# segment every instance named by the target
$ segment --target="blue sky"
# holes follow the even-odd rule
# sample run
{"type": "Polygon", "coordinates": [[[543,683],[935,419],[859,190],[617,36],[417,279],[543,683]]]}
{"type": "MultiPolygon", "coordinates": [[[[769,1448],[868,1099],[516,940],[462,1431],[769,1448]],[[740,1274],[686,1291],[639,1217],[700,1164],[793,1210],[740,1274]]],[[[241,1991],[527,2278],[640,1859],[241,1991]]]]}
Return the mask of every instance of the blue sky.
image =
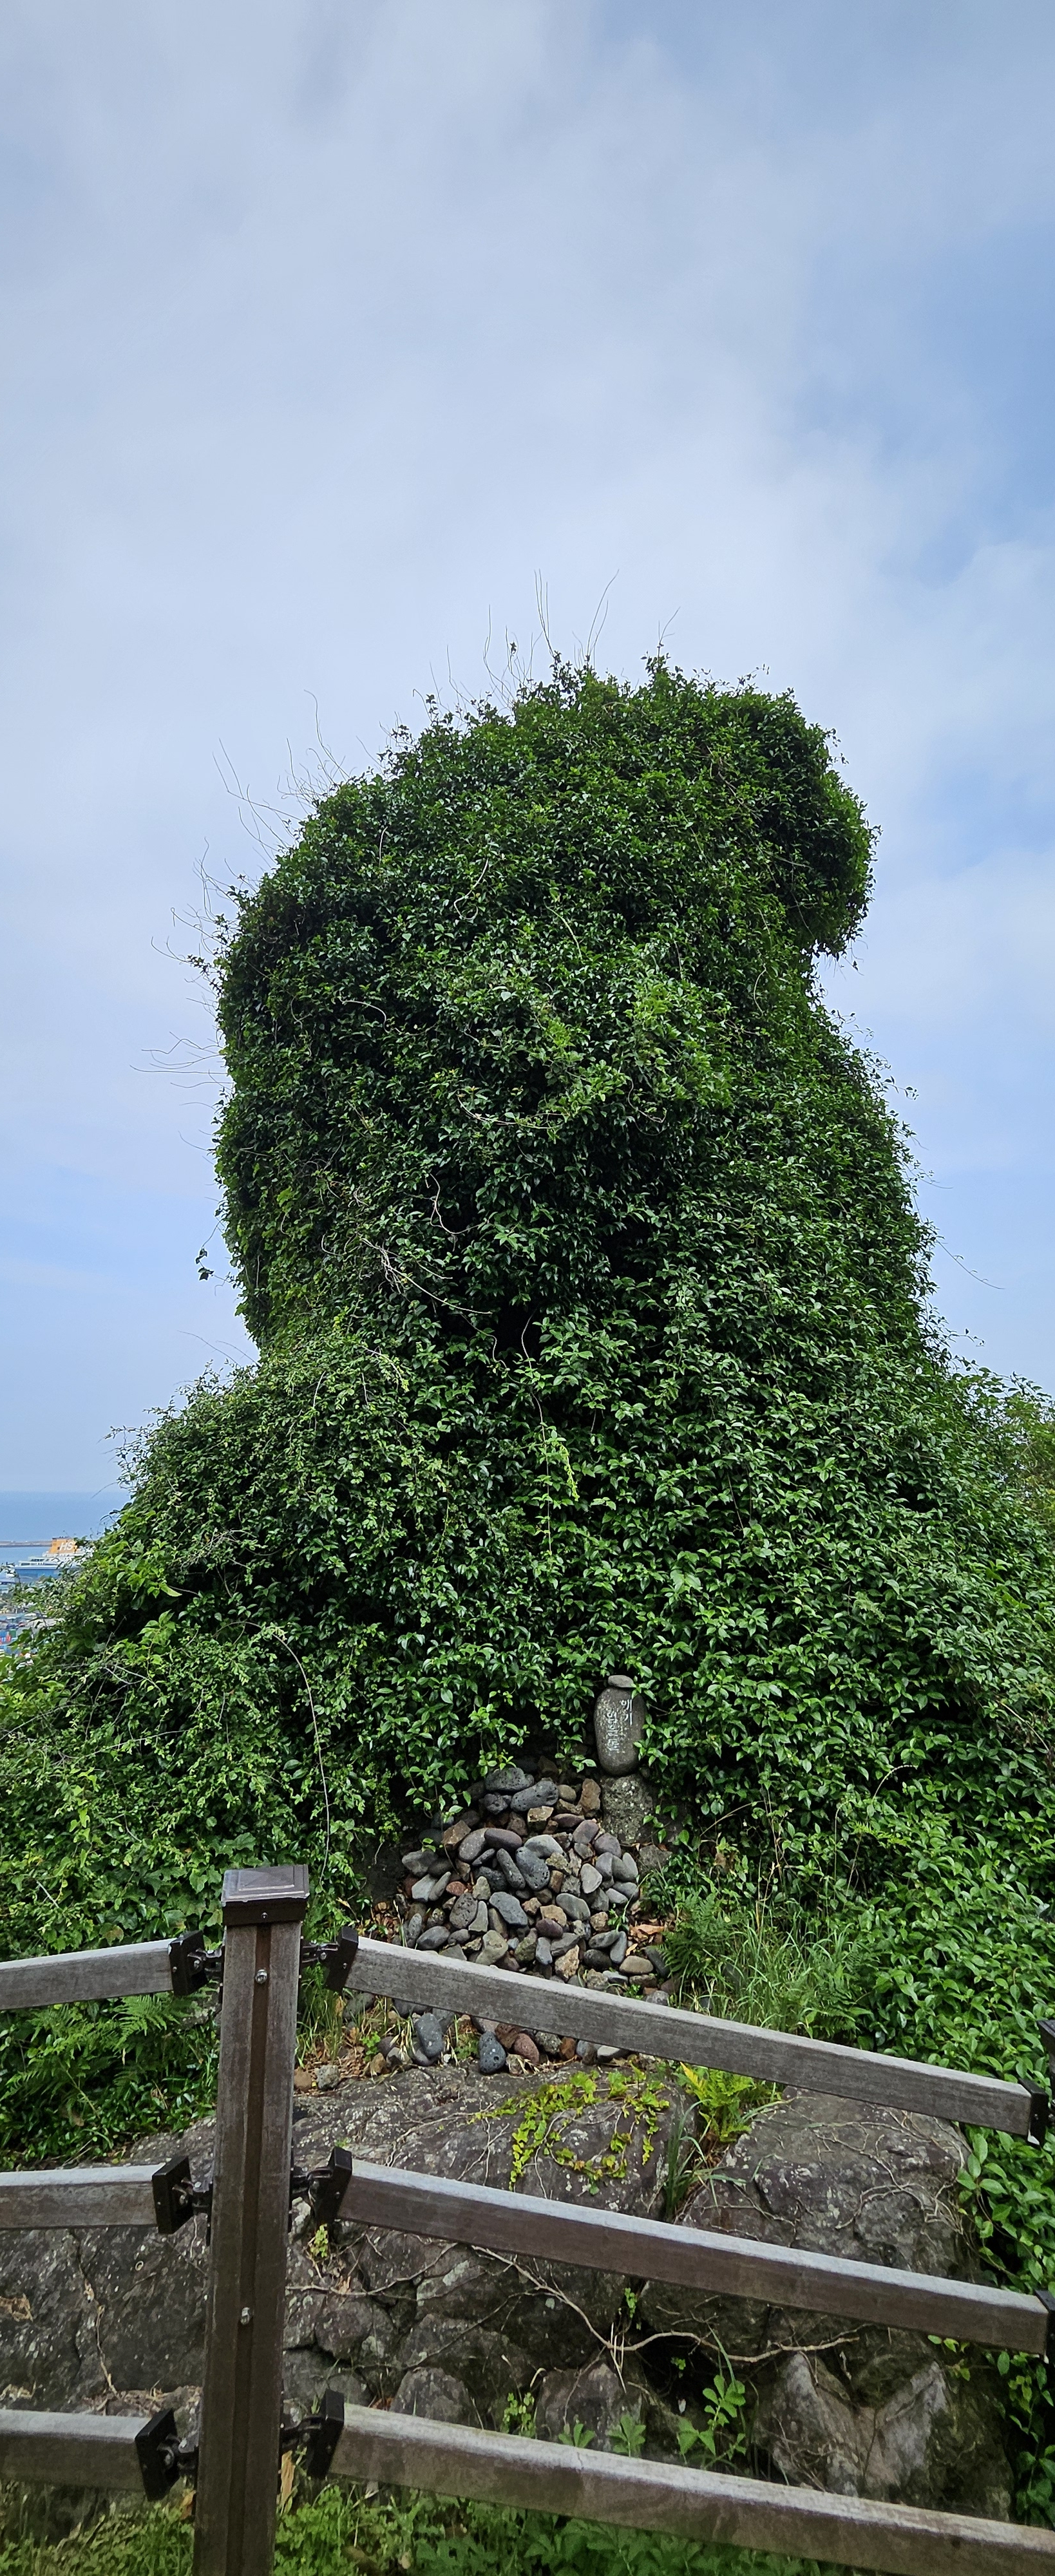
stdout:
{"type": "Polygon", "coordinates": [[[849,775],[881,829],[874,910],[853,958],[826,979],[833,1002],[888,1061],[917,1137],[923,1207],[939,1228],[938,1301],[963,1354],[1055,1386],[1050,1296],[1055,614],[1053,307],[1055,21],[1049,7],[833,0],[558,0],[150,0],[10,0],[0,25],[2,325],[9,383],[0,462],[5,748],[0,850],[3,987],[0,1487],[99,1487],[114,1474],[109,1436],[247,1348],[223,1271],[202,1287],[192,1257],[216,1223],[208,1140],[221,1072],[189,952],[202,882],[255,873],[320,773],[319,736],[339,767],[364,764],[429,690],[467,697],[538,644],[537,580],[554,640],[571,653],[603,618],[596,659],[632,676],[660,635],[684,666],[766,677],[837,731],[849,775]]]}

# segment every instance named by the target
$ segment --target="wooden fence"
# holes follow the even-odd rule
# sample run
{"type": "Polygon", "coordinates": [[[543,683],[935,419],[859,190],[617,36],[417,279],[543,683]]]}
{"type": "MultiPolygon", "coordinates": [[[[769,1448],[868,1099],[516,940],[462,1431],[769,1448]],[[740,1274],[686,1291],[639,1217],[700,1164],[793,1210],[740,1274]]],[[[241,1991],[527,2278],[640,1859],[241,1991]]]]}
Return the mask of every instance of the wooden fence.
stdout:
{"type": "Polygon", "coordinates": [[[170,2410],[148,2418],[0,2409],[0,2476],[162,2496],[181,2474],[195,2479],[194,2576],[270,2576],[281,2451],[299,2446],[309,2475],[367,2480],[799,2555],[897,2576],[1055,2576],[1055,2533],[456,2427],[325,2398],[317,2415],[296,2429],[283,2420],[281,2377],[287,2242],[292,2195],[306,2193],[321,2221],[348,2220],[496,2251],[652,2278],[1046,2358],[1055,2299],[927,2276],[366,2164],[337,2149],[324,2169],[305,2177],[291,2163],[298,1982],[306,1960],[322,1964],[329,1985],[480,2018],[538,2022],[565,2034],[628,2050],[1003,2130],[1039,2143],[1048,2102],[1039,2089],[813,2041],[588,1989],[481,1968],[344,1934],[329,1945],[302,1941],[308,1873],[292,1867],[228,1872],[223,1885],[223,1949],[208,1953],[202,1937],[0,1964],[0,2010],[135,1993],[191,1992],[213,1978],[222,1986],[214,2173],[196,2186],[185,2156],[154,2169],[132,2165],[0,2175],[0,2228],[155,2225],[167,2234],[207,2209],[211,2244],[199,2440],[181,2442],[170,2410]]]}

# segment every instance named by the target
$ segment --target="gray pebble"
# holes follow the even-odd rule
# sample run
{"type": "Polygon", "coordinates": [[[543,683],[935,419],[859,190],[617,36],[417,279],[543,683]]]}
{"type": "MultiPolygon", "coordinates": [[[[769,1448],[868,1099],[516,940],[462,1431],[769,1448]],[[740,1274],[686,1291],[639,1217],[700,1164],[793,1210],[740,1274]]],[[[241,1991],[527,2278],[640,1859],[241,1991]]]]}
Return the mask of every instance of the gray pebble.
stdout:
{"type": "Polygon", "coordinates": [[[509,1929],[524,1933],[529,1927],[529,1919],[518,1899],[511,1893],[498,1891],[493,1895],[491,1910],[509,1929]]]}
{"type": "Polygon", "coordinates": [[[436,2062],[442,2054],[444,2039],[443,2027],[438,2015],[429,2010],[416,2016],[413,2026],[415,2049],[424,2052],[426,2062],[436,2062]]]}
{"type": "Polygon", "coordinates": [[[497,1853],[499,1865],[506,1884],[515,1892],[524,1888],[526,1882],[518,1864],[510,1852],[503,1849],[497,1853]]]}
{"type": "Polygon", "coordinates": [[[422,1878],[412,1886],[411,1894],[414,1901],[428,1905],[434,1904],[443,1893],[450,1879],[451,1873],[448,1869],[436,1875],[422,1878]]]}
{"type": "Polygon", "coordinates": [[[315,2077],[317,2089],[324,2092],[336,2089],[342,2083],[340,2067],[334,2063],[326,2063],[317,2067],[315,2077]]]}
{"type": "Polygon", "coordinates": [[[510,1812],[515,1815],[522,1814],[526,1815],[530,1808],[553,1808],[557,1802],[557,1786],[552,1780],[543,1780],[529,1787],[522,1788],[509,1801],[510,1812]]]}
{"type": "Polygon", "coordinates": [[[636,1864],[628,1855],[613,1858],[612,1865],[613,1876],[617,1880],[636,1888],[639,1883],[639,1875],[636,1864]]]}
{"type": "Polygon", "coordinates": [[[547,1937],[540,1934],[537,1939],[535,1957],[535,1965],[546,1973],[552,1969],[553,1959],[553,1952],[551,1942],[547,1937]]]}
{"type": "Polygon", "coordinates": [[[402,1855],[402,1865],[405,1871],[413,1875],[434,1870],[439,1856],[434,1848],[416,1850],[402,1855]]]}
{"type": "Polygon", "coordinates": [[[458,1848],[458,1858],[459,1868],[468,1868],[476,1861],[484,1848],[485,1840],[485,1830],[481,1828],[472,1832],[463,1839],[458,1848]]]}
{"type": "Polygon", "coordinates": [[[610,1946],[609,1955],[612,1967],[620,1967],[627,1954],[628,1944],[626,1930],[617,1932],[610,1946]]]}
{"type": "Polygon", "coordinates": [[[549,1871],[545,1857],[531,1853],[525,1849],[519,1854],[516,1866],[521,1883],[536,1893],[547,1887],[549,1883],[549,1871]]]}
{"type": "Polygon", "coordinates": [[[410,1947],[416,1946],[425,1927],[425,1918],[422,1911],[418,1910],[411,1913],[407,1918],[405,1928],[406,1945],[410,1947]]]}
{"type": "Polygon", "coordinates": [[[602,1880],[600,1871],[592,1865],[586,1863],[581,1870],[580,1883],[583,1897],[587,1897],[595,1893],[601,1886],[602,1880]]]}
{"type": "Polygon", "coordinates": [[[481,2072],[485,2074],[495,2074],[504,2070],[507,2065],[506,2051],[492,2033],[485,2032],[481,2035],[478,2046],[478,2061],[481,2072]]]}
{"type": "Polygon", "coordinates": [[[521,1864],[524,1857],[537,1857],[549,1860],[563,1855],[563,1846],[557,1838],[549,1834],[534,1834],[524,1841],[521,1847],[521,1864]]]}
{"type": "Polygon", "coordinates": [[[448,1945],[450,1936],[447,1926],[441,1923],[431,1926],[422,1933],[417,1944],[418,1950],[437,1951],[448,1945]]]}
{"type": "Polygon", "coordinates": [[[531,1785],[530,1775],[515,1766],[511,1766],[488,1774],[484,1784],[485,1793],[505,1792],[511,1795],[524,1789],[531,1785]]]}

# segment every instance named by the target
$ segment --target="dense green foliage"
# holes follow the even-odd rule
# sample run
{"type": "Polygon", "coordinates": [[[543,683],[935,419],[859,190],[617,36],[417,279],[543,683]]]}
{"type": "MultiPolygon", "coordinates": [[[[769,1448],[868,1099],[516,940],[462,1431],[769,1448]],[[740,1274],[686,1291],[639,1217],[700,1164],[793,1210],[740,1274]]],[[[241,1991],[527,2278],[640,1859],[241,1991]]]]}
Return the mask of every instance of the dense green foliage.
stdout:
{"type": "MultiPolygon", "coordinates": [[[[328,795],[225,931],[215,972],[231,1085],[218,1140],[230,1240],[261,1362],[226,1385],[205,1383],[140,1444],[130,1506],[66,1592],[56,1624],[0,1670],[6,1761],[0,1939],[10,1952],[165,1929],[206,1915],[231,1857],[308,1856],[324,1915],[352,1905],[372,1836],[459,1793],[489,1760],[531,1743],[579,1743],[599,1676],[625,1665],[648,1693],[647,1760],[705,1872],[717,1850],[728,1887],[772,1879],[803,1925],[818,1902],[872,1972],[846,1993],[847,2035],[1010,2072],[1042,2072],[1033,2015],[1052,2004],[1052,1412],[1040,1398],[956,1376],[923,1319],[925,1249],[900,1137],[873,1074],[818,1001],[813,959],[851,938],[868,898],[870,834],[820,735],[787,699],[701,687],[658,665],[637,691],[565,670],[515,703],[398,740],[383,771],[328,795]]],[[[25,2152],[126,2132],[208,2081],[208,2031],[160,2007],[11,2025],[0,2041],[0,2097],[25,2152]]],[[[1055,2278],[1055,2222],[1027,2195],[1025,2151],[990,2148],[995,2250],[1030,2277],[1055,2278]]]]}
{"type": "Polygon", "coordinates": [[[261,1342],[337,1313],[391,1349],[434,1317],[442,1351],[494,1345],[518,1358],[563,1325],[611,1325],[644,1311],[662,1334],[657,1272],[709,1269],[725,1209],[712,1195],[734,1136],[738,1161],[770,1163],[782,1145],[801,1166],[779,1213],[794,1234],[805,1176],[844,1219],[836,1272],[850,1266],[868,1292],[904,1295],[904,1250],[913,1230],[896,1174],[870,1151],[870,1105],[854,1101],[855,1073],[808,1020],[802,964],[819,944],[838,950],[862,916],[870,842],[857,805],[790,701],[701,691],[658,671],[636,696],[581,678],[528,694],[509,721],[439,722],[395,757],[388,776],[340,788],[246,905],[222,963],[220,1013],[233,1089],[221,1126],[219,1159],[250,1326],[261,1342]],[[849,1094],[822,1144],[803,1098],[819,1045],[828,1077],[849,1094]],[[869,1165],[873,1208],[859,1224],[852,1198],[869,1165]]]}

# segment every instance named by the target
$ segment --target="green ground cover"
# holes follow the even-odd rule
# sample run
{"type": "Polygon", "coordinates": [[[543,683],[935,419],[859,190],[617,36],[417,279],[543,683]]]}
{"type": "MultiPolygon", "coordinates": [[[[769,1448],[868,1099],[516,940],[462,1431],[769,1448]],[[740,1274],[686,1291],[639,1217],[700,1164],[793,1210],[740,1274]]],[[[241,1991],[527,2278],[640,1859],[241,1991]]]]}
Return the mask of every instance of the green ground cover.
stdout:
{"type": "MultiPolygon", "coordinates": [[[[552,2576],[678,2576],[834,2576],[820,2562],[677,2541],[574,2520],[466,2504],[454,2506],[425,2497],[367,2498],[357,2491],[334,2486],[279,2517],[275,2576],[401,2576],[552,2576]]],[[[109,2513],[101,2523],[56,2542],[40,2542],[27,2533],[0,2539],[0,2576],[191,2576],[192,2526],[177,2508],[163,2506],[141,2513],[109,2513]]]]}

